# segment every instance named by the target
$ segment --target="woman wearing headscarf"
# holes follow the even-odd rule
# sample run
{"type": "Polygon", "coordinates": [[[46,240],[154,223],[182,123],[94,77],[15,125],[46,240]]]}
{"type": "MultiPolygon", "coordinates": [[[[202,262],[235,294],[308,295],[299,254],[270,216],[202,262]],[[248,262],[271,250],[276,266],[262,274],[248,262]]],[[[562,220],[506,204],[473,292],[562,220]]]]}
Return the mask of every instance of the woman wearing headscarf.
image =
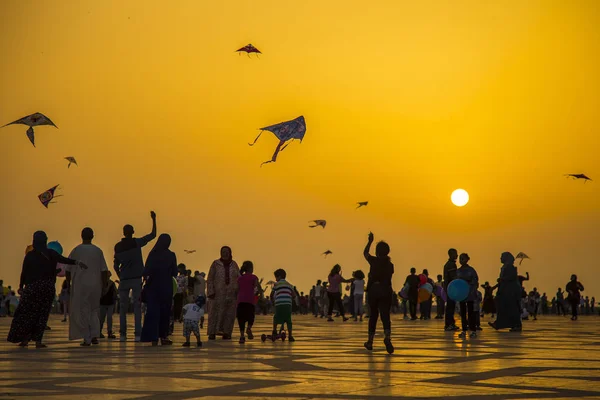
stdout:
{"type": "Polygon", "coordinates": [[[172,345],[172,341],[168,340],[172,301],[173,297],[173,279],[178,274],[176,255],[169,248],[171,241],[171,237],[167,234],[161,234],[148,256],[143,273],[143,279],[145,280],[144,295],[147,308],[141,335],[141,342],[152,342],[152,346],[157,346],[160,339],[162,345],[172,345]]]}
{"type": "Polygon", "coordinates": [[[209,313],[208,330],[209,340],[215,340],[217,334],[221,334],[224,340],[230,340],[232,335],[236,314],[236,307],[238,284],[239,268],[236,262],[232,258],[232,250],[227,246],[221,247],[221,257],[213,262],[208,273],[207,286],[207,293],[209,301],[209,313]]]}
{"type": "Polygon", "coordinates": [[[47,248],[47,234],[42,231],[36,231],[33,236],[33,250],[28,252],[24,258],[20,280],[19,289],[21,296],[21,301],[13,319],[7,340],[12,343],[18,343],[22,347],[27,346],[31,340],[36,341],[36,348],[44,348],[47,346],[41,343],[55,295],[56,275],[61,270],[56,267],[58,263],[69,265],[77,265],[82,268],[88,268],[84,263],[64,257],[53,250],[47,248]]]}
{"type": "Polygon", "coordinates": [[[508,252],[504,252],[501,256],[501,261],[503,265],[498,280],[498,291],[496,297],[496,304],[497,318],[495,322],[489,322],[489,325],[495,329],[501,329],[510,328],[511,331],[522,331],[521,312],[521,287],[518,278],[517,269],[514,265],[514,256],[508,252]]]}

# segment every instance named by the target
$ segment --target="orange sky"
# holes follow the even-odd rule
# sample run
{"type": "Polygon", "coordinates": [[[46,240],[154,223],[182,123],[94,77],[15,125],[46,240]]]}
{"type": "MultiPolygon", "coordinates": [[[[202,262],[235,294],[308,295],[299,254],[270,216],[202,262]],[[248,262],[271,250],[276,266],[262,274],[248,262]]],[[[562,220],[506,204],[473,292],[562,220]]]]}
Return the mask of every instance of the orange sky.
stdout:
{"type": "Polygon", "coordinates": [[[199,2],[195,0],[164,1],[152,0],[55,2],[48,0],[6,0],[1,2],[0,53],[0,125],[37,111],[47,114],[60,128],[36,127],[36,149],[27,140],[24,125],[0,128],[0,173],[4,194],[0,200],[1,277],[16,286],[24,250],[34,230],[43,229],[69,249],[77,244],[82,227],[91,226],[109,261],[124,224],[132,222],[140,235],[150,229],[149,209],[158,212],[159,231],[171,233],[178,259],[194,270],[207,270],[222,244],[232,245],[236,260],[253,259],[257,275],[270,279],[275,268],[287,268],[290,281],[304,291],[318,278],[325,278],[332,263],[339,262],[347,273],[367,266],[361,257],[368,230],[391,243],[398,290],[410,266],[440,272],[449,246],[469,253],[483,280],[496,280],[501,251],[525,252],[531,256],[522,269],[532,273],[532,285],[553,294],[575,271],[591,294],[600,294],[596,249],[600,239],[600,183],[566,180],[564,173],[585,173],[600,181],[599,137],[600,74],[600,5],[595,1],[379,1],[366,7],[364,1],[306,1],[296,4],[278,1],[199,2]],[[303,144],[292,143],[273,165],[258,166],[271,156],[278,141],[267,131],[253,148],[248,146],[261,127],[300,116],[305,115],[308,130],[303,144]],[[58,183],[64,196],[46,210],[38,201],[37,194],[58,183]],[[470,192],[471,202],[461,209],[450,204],[450,192],[460,187],[470,192]],[[234,50],[251,42],[264,53],[260,59],[237,55],[234,50]],[[328,219],[327,229],[307,229],[307,220],[328,219]],[[65,156],[76,156],[80,167],[66,168],[65,156]],[[354,202],[367,200],[370,206],[357,211],[354,202]],[[319,255],[329,248],[335,253],[326,260],[319,255]],[[196,255],[184,255],[183,248],[197,248],[196,255]]]}

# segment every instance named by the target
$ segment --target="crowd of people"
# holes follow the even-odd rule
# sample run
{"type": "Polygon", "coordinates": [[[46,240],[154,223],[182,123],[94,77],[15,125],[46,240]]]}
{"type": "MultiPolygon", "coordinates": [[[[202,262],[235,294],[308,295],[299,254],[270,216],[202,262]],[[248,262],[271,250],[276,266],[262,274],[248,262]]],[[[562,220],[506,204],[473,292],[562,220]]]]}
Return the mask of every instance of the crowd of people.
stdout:
{"type": "Polygon", "coordinates": [[[17,293],[0,280],[0,316],[14,316],[7,340],[25,348],[32,340],[39,349],[47,346],[42,342],[51,309],[60,310],[69,326],[69,339],[81,341],[81,346],[92,346],[104,338],[117,339],[113,326],[113,312],[119,312],[119,341],[127,341],[127,317],[133,311],[135,342],[151,342],[153,346],[174,344],[171,338],[176,322],[183,325],[184,346],[188,347],[193,333],[198,347],[202,346],[200,330],[204,329],[205,313],[208,313],[207,334],[210,341],[218,336],[231,341],[237,318],[241,344],[254,338],[252,330],[256,313],[274,313],[272,340],[286,327],[288,340],[293,342],[292,314],[311,314],[333,323],[338,316],[345,322],[352,318],[357,322],[369,318],[365,349],[372,350],[378,319],[382,321],[386,351],[393,353],[390,314],[400,312],[409,320],[427,320],[431,318],[434,300],[436,305],[436,319],[444,319],[444,331],[459,331],[460,338],[477,337],[482,317],[488,315],[496,319],[487,323],[494,329],[522,330],[522,321],[551,313],[565,315],[569,310],[574,321],[580,313],[591,314],[595,313],[595,298],[582,297],[583,286],[574,274],[564,290],[560,288],[552,300],[535,288],[527,293],[524,285],[530,274],[519,275],[512,253],[502,253],[499,277],[493,287],[488,281],[480,286],[478,273],[469,263],[471,257],[452,248],[448,252],[448,259],[436,281],[430,278],[427,269],[418,275],[415,268],[411,269],[400,292],[395,292],[392,286],[394,265],[391,261],[389,245],[382,241],[375,246],[375,255],[370,254],[375,237],[370,233],[363,255],[369,266],[367,274],[360,270],[353,271],[350,278],[343,278],[341,265],[334,265],[325,281],[318,280],[307,295],[288,282],[286,270],[277,269],[273,274],[275,280],[266,284],[254,274],[254,264],[246,260],[240,268],[233,259],[232,248],[221,247],[220,257],[211,264],[208,274],[188,270],[184,264],[178,264],[176,254],[170,250],[171,236],[161,233],[144,263],[141,249],[157,237],[156,214],[152,211],[152,232],[136,239],[132,225],[123,226],[123,238],[115,245],[113,267],[118,279],[113,280],[102,250],[93,244],[94,231],[86,227],[81,234],[82,242],[66,257],[47,247],[47,235],[40,231],[34,233],[32,245],[25,257],[17,293]],[[57,297],[55,291],[58,264],[66,265],[65,279],[57,297]],[[453,281],[462,281],[466,286],[459,302],[453,293],[453,281]],[[458,311],[462,327],[457,326],[455,318],[458,311]],[[270,288],[270,297],[264,294],[270,288]]]}

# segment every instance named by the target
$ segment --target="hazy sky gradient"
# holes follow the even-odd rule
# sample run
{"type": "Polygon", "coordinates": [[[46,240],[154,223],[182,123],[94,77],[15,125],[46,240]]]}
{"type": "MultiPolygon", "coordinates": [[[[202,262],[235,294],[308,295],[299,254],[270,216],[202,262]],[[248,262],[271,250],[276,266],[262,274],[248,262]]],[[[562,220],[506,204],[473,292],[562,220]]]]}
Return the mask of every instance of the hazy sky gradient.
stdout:
{"type": "Polygon", "coordinates": [[[155,0],[98,1],[3,0],[0,4],[0,55],[0,126],[38,110],[51,118],[60,128],[37,127],[35,148],[27,141],[25,125],[0,128],[0,175],[4,194],[0,201],[0,250],[3,255],[0,273],[7,283],[17,285],[24,250],[35,230],[43,228],[51,239],[59,239],[68,251],[78,243],[82,227],[92,226],[109,262],[123,225],[131,222],[141,236],[150,230],[150,209],[158,213],[159,232],[171,233],[178,259],[193,270],[207,270],[222,244],[231,245],[236,261],[254,260],[256,274],[269,280],[275,268],[286,267],[290,281],[305,291],[338,261],[347,275],[356,268],[369,269],[361,255],[369,231],[390,243],[396,269],[395,286],[398,291],[410,266],[440,273],[449,246],[468,253],[483,280],[496,281],[501,251],[525,252],[532,257],[519,272],[530,271],[533,285],[552,294],[576,272],[590,295],[600,293],[598,256],[600,213],[600,123],[600,4],[593,0],[567,1],[379,1],[368,4],[352,0],[323,2],[155,0]],[[291,144],[273,165],[258,166],[272,155],[278,141],[267,131],[253,148],[248,146],[261,127],[301,116],[307,119],[305,142],[291,144]],[[59,201],[45,210],[36,195],[59,183],[59,201]],[[471,202],[463,209],[451,205],[450,193],[459,186],[470,192],[471,202]],[[233,53],[250,42],[264,53],[259,59],[233,53]],[[565,173],[586,173],[596,181],[585,183],[564,178],[565,173]],[[327,229],[307,229],[308,220],[327,219],[327,229]],[[68,168],[64,156],[76,156],[80,166],[68,168]],[[369,207],[355,211],[355,202],[369,200],[369,207]],[[328,248],[335,253],[326,260],[319,255],[328,248]],[[188,247],[199,250],[194,256],[182,253],[188,247]]]}

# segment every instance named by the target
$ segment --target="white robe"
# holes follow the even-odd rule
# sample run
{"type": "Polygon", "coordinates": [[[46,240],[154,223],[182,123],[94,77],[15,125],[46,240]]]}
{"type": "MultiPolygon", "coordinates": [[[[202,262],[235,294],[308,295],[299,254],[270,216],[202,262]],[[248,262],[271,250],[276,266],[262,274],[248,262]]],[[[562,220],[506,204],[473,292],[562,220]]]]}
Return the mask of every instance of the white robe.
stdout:
{"type": "Polygon", "coordinates": [[[70,253],[69,258],[80,261],[87,265],[88,269],[82,269],[77,266],[68,266],[68,270],[71,274],[70,310],[70,316],[69,339],[72,340],[82,339],[88,343],[94,338],[100,337],[99,313],[100,301],[102,291],[102,271],[108,271],[107,265],[102,250],[93,244],[80,244],[70,253]]]}

